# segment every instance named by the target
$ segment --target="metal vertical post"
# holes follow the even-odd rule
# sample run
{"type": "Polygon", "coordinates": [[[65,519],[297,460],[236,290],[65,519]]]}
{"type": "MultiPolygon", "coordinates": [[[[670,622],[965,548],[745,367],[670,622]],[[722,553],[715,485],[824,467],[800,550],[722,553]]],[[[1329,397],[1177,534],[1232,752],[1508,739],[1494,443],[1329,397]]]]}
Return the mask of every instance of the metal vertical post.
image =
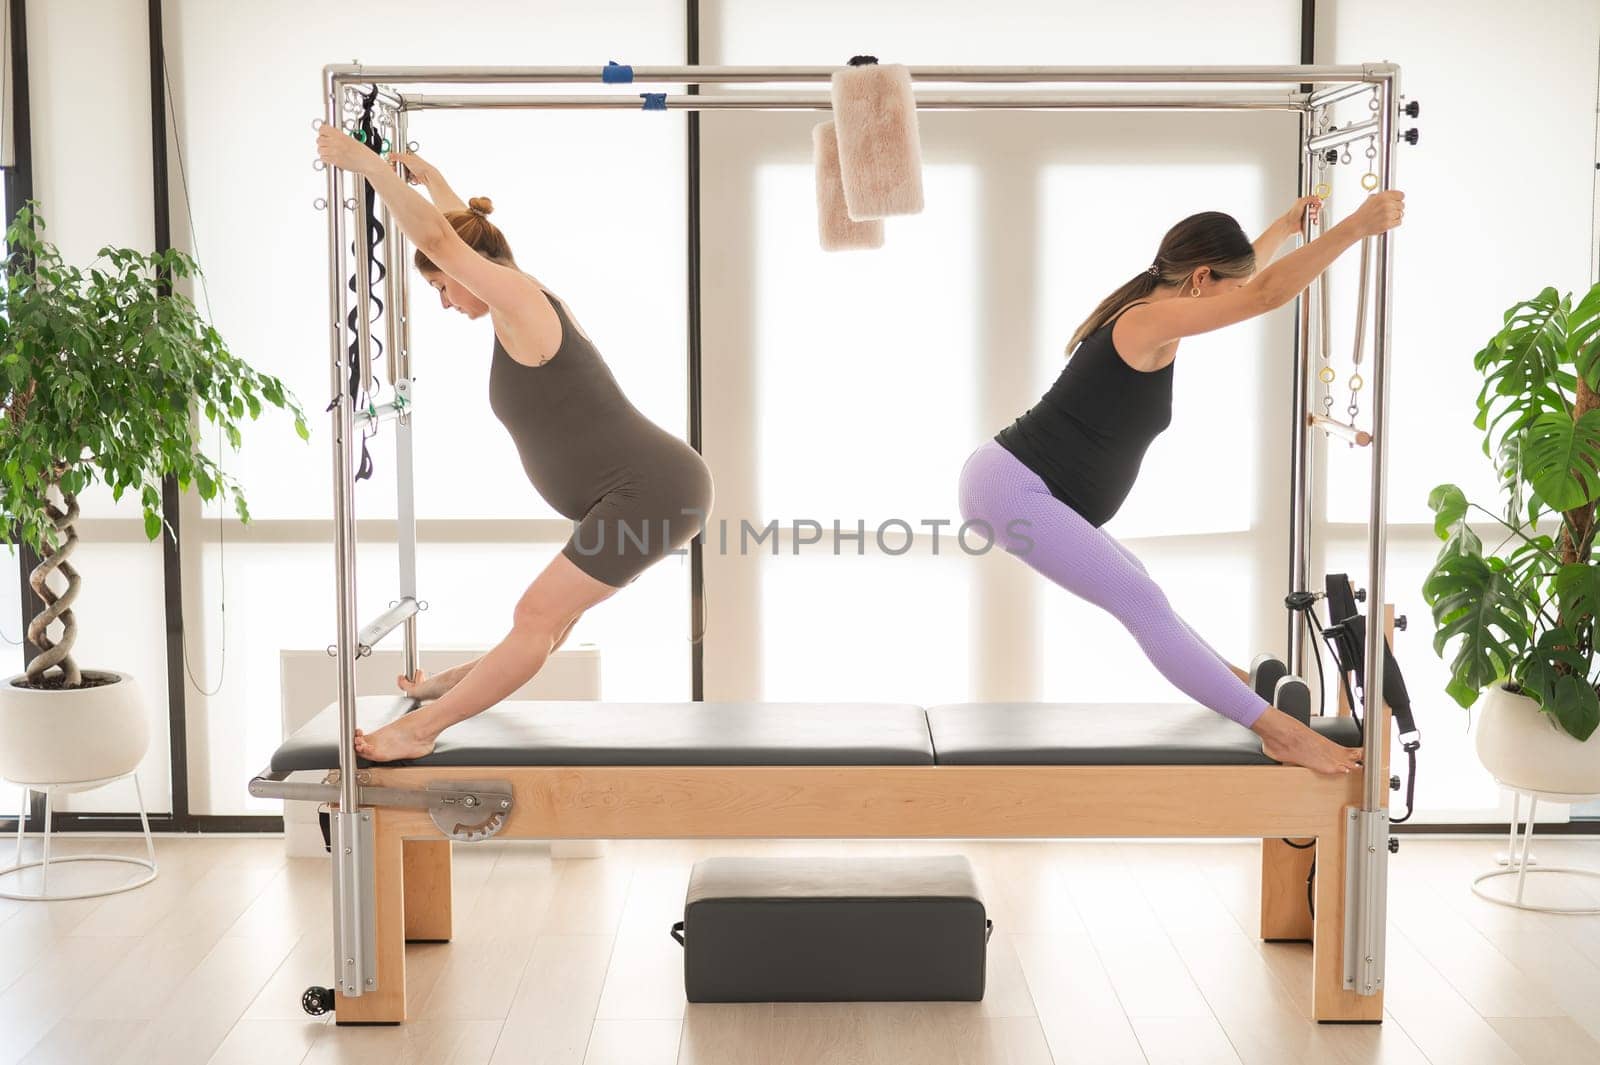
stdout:
{"type": "MultiPolygon", "coordinates": [[[[687,337],[688,444],[697,452],[704,453],[703,426],[703,345],[701,215],[701,113],[694,110],[687,115],[686,177],[687,337]]],[[[695,535],[688,545],[689,559],[691,660],[690,664],[691,700],[704,700],[706,619],[704,535],[695,535]]],[[[686,0],[686,63],[696,67],[700,60],[700,9],[698,0],[686,0]]],[[[699,95],[699,84],[689,84],[685,90],[691,95],[699,95]]],[[[709,528],[709,513],[702,518],[709,528]]]]}
{"type": "MultiPolygon", "coordinates": [[[[389,316],[394,354],[396,399],[406,401],[407,409],[397,417],[395,430],[397,510],[397,545],[400,599],[417,598],[415,494],[412,409],[414,390],[411,374],[408,247],[404,234],[391,222],[386,228],[386,242],[392,250],[390,270],[393,281],[389,316]]],[[[404,672],[409,677],[415,677],[420,666],[416,614],[404,621],[404,672]]],[[[404,151],[409,143],[406,111],[395,113],[395,148],[404,151]]]]}
{"type": "MultiPolygon", "coordinates": [[[[1385,588],[1389,381],[1392,329],[1394,231],[1377,236],[1372,393],[1371,489],[1368,540],[1368,620],[1363,699],[1365,709],[1363,806],[1348,830],[1356,835],[1351,853],[1357,866],[1350,915],[1355,924],[1346,937],[1346,976],[1351,988],[1364,996],[1381,992],[1384,980],[1388,846],[1387,773],[1383,760],[1390,728],[1389,711],[1384,699],[1385,629],[1383,622],[1385,588]]],[[[1399,69],[1387,65],[1379,82],[1378,190],[1394,189],[1394,125],[1399,88],[1399,69]]]]}
{"type": "MultiPolygon", "coordinates": [[[[1307,461],[1309,435],[1305,424],[1309,400],[1306,381],[1310,371],[1308,296],[1303,290],[1297,298],[1296,334],[1293,365],[1292,403],[1294,420],[1291,426],[1290,557],[1289,592],[1305,589],[1308,576],[1307,538],[1310,482],[1307,461]]],[[[1308,107],[1301,112],[1299,120],[1299,195],[1303,197],[1311,191],[1314,169],[1306,144],[1313,131],[1313,110],[1308,107]]],[[[1311,65],[1316,59],[1316,0],[1302,0],[1299,22],[1300,38],[1300,64],[1311,65]]],[[[1297,612],[1287,610],[1287,663],[1292,674],[1302,675],[1304,663],[1304,627],[1297,612]]],[[[1302,239],[1309,241],[1312,232],[1302,219],[1302,239]]],[[[1316,86],[1302,82],[1300,91],[1309,95],[1316,86]]]]}
{"type": "MultiPolygon", "coordinates": [[[[336,594],[336,643],[340,737],[340,807],[335,816],[333,861],[337,988],[352,998],[375,986],[375,972],[366,972],[367,945],[373,944],[371,899],[360,890],[362,868],[371,866],[370,833],[361,832],[356,758],[353,745],[356,722],[355,657],[357,636],[355,607],[354,428],[353,396],[346,395],[347,375],[345,343],[344,262],[345,241],[343,171],[327,167],[327,207],[329,218],[330,369],[333,400],[331,418],[336,594]]],[[[330,72],[324,74],[325,122],[340,129],[342,81],[330,72]]],[[[358,289],[357,308],[363,340],[370,340],[365,327],[366,300],[358,289]]]]}
{"type": "MultiPolygon", "coordinates": [[[[1289,530],[1289,593],[1307,590],[1309,581],[1309,529],[1311,484],[1310,451],[1312,439],[1308,421],[1311,371],[1310,320],[1311,301],[1308,288],[1297,295],[1296,332],[1292,373],[1290,462],[1291,470],[1289,530]]],[[[1305,647],[1304,641],[1305,629],[1298,611],[1288,610],[1287,666],[1292,674],[1303,675],[1305,647]]],[[[1311,131],[1311,112],[1304,112],[1300,120],[1300,196],[1310,195],[1313,187],[1314,167],[1305,145],[1311,131]]],[[[1308,243],[1314,234],[1309,221],[1302,217],[1302,239],[1308,243]]]]}

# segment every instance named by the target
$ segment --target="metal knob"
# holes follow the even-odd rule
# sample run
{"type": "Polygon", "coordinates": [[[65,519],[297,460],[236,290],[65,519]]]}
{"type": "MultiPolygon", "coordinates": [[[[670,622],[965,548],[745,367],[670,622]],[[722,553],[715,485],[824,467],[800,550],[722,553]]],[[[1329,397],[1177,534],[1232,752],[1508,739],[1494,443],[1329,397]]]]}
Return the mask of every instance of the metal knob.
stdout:
{"type": "Polygon", "coordinates": [[[1398,615],[1395,619],[1394,625],[1397,631],[1406,631],[1408,623],[1407,615],[1398,615]]]}
{"type": "Polygon", "coordinates": [[[1354,593],[1354,599],[1358,602],[1366,603],[1367,597],[1367,593],[1365,589],[1361,589],[1357,588],[1354,593]]]}
{"type": "Polygon", "coordinates": [[[1416,127],[1407,130],[1401,135],[1401,139],[1411,145],[1416,145],[1419,140],[1419,131],[1416,127]]]}
{"type": "Polygon", "coordinates": [[[1403,105],[1400,109],[1400,113],[1412,118],[1416,118],[1420,116],[1420,102],[1413,100],[1403,105]]]}
{"type": "Polygon", "coordinates": [[[1396,837],[1390,837],[1388,841],[1388,850],[1390,854],[1397,854],[1400,848],[1400,840],[1396,837]]]}
{"type": "Polygon", "coordinates": [[[1397,775],[1391,775],[1389,779],[1389,786],[1391,791],[1399,792],[1401,786],[1401,778],[1397,775]]]}

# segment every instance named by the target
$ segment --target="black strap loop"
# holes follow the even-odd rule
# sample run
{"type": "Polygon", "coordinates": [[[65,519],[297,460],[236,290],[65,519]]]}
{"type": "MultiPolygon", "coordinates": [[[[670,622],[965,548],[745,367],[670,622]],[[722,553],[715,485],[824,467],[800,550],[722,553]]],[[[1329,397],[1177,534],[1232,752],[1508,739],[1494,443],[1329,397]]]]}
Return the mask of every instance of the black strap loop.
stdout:
{"type": "MultiPolygon", "coordinates": [[[[383,345],[374,329],[386,311],[380,292],[387,271],[377,251],[385,237],[385,229],[378,220],[376,192],[369,182],[363,181],[361,193],[366,209],[367,227],[364,235],[365,249],[352,247],[353,254],[365,254],[368,260],[369,306],[373,311],[369,325],[369,340],[375,351],[374,364],[383,356],[383,345]]],[[[360,353],[358,302],[353,300],[346,321],[352,337],[348,350],[348,398],[353,407],[358,409],[364,397],[368,396],[372,382],[363,381],[360,353]]],[[[375,84],[362,98],[362,112],[355,131],[357,140],[377,154],[381,154],[382,138],[373,116],[378,90],[375,84]]],[[[357,481],[369,479],[375,470],[364,433],[361,443],[361,457],[354,477],[357,481]]],[[[347,288],[356,294],[359,271],[352,273],[347,288]]]]}
{"type": "Polygon", "coordinates": [[[685,935],[684,937],[685,922],[679,921],[672,925],[669,933],[673,939],[681,945],[686,945],[685,935]]]}

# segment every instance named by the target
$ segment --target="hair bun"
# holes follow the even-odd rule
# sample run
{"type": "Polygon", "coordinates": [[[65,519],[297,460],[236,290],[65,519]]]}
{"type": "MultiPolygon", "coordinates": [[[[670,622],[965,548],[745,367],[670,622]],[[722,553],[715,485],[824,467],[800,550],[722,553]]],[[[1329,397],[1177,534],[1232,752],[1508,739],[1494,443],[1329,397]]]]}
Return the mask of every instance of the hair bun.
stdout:
{"type": "Polygon", "coordinates": [[[474,197],[468,200],[468,208],[471,212],[485,217],[492,213],[493,209],[492,200],[487,197],[474,197]]]}

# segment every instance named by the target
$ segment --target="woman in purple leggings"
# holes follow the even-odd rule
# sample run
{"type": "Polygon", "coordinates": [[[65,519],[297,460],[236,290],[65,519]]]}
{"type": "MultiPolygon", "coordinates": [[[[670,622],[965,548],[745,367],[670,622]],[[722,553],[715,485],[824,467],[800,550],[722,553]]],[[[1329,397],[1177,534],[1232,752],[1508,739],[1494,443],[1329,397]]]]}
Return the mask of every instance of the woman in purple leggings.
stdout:
{"type": "Polygon", "coordinates": [[[1253,245],[1233,217],[1212,211],[1185,218],[1166,234],[1151,266],[1103,301],[1072,338],[1068,364],[1041,401],[969,456],[960,478],[960,507],[966,522],[987,524],[1001,546],[1056,583],[1111,613],[1130,631],[1157,669],[1189,697],[1257,733],[1269,758],[1326,773],[1349,773],[1360,765],[1361,751],[1336,745],[1259,697],[1238,673],[1180,618],[1135,556],[1099,528],[1116,513],[1132,487],[1149,444],[1171,421],[1173,362],[1181,338],[1213,331],[1260,315],[1290,302],[1350,246],[1401,224],[1404,194],[1392,191],[1372,195],[1352,215],[1322,235],[1256,273],[1256,266],[1301,231],[1305,212],[1317,210],[1316,197],[1302,198],[1253,245]]]}

